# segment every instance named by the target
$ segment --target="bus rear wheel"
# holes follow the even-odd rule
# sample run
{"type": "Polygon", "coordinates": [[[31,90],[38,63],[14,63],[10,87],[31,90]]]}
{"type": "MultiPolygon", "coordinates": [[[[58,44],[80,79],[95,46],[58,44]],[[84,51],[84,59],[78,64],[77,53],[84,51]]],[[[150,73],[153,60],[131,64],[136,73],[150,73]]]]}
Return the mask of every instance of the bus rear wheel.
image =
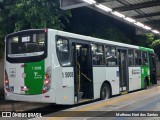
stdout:
{"type": "Polygon", "coordinates": [[[101,88],[100,96],[100,100],[101,98],[102,100],[110,98],[111,94],[110,86],[106,83],[104,83],[101,88]]]}

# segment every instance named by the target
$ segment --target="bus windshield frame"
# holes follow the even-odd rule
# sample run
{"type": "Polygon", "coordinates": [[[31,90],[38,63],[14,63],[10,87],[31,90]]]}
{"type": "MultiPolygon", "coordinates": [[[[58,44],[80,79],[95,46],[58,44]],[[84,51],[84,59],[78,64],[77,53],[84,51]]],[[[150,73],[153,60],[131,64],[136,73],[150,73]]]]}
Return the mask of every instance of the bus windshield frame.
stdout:
{"type": "Polygon", "coordinates": [[[6,60],[11,63],[20,63],[35,62],[40,61],[46,58],[47,56],[47,32],[44,28],[44,30],[32,30],[22,31],[8,35],[7,37],[6,35],[6,60]],[[14,45],[11,45],[12,44],[14,45]]]}

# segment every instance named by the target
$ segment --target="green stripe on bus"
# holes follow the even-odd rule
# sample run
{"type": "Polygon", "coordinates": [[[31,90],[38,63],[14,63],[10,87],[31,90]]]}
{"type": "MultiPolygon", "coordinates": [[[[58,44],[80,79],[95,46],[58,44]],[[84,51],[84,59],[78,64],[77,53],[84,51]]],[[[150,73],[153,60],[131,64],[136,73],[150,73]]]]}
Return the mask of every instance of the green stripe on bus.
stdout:
{"type": "MultiPolygon", "coordinates": [[[[149,65],[147,66],[141,66],[141,74],[142,72],[141,77],[141,88],[144,88],[144,83],[145,77],[148,77],[149,81],[149,87],[151,85],[150,78],[149,74],[150,76],[149,69],[150,71],[149,65]]],[[[146,51],[150,52],[154,52],[154,50],[149,48],[141,47],[139,47],[139,50],[144,51],[145,51],[148,52],[146,51]]]]}
{"type": "Polygon", "coordinates": [[[142,66],[141,69],[141,88],[144,88],[144,82],[145,78],[150,74],[148,74],[149,70],[149,66],[142,66]]]}
{"type": "Polygon", "coordinates": [[[42,92],[43,87],[44,75],[45,71],[44,66],[44,59],[43,61],[28,63],[26,63],[26,68],[25,66],[24,72],[26,73],[25,82],[25,86],[29,88],[29,90],[25,92],[25,94],[30,95],[37,94],[41,94],[42,92]]]}
{"type": "Polygon", "coordinates": [[[145,51],[154,52],[154,50],[149,48],[141,47],[139,47],[140,50],[145,51]]]}

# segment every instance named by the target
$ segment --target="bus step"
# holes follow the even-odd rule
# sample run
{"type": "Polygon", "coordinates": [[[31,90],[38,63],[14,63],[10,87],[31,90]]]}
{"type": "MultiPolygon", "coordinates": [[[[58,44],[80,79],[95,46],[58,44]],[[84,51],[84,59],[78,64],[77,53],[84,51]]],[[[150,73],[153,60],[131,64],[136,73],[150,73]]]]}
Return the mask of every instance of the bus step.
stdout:
{"type": "Polygon", "coordinates": [[[127,91],[123,91],[119,93],[122,95],[127,94],[129,92],[127,91]]]}
{"type": "Polygon", "coordinates": [[[93,100],[91,99],[82,99],[78,102],[81,103],[87,102],[93,100]]]}

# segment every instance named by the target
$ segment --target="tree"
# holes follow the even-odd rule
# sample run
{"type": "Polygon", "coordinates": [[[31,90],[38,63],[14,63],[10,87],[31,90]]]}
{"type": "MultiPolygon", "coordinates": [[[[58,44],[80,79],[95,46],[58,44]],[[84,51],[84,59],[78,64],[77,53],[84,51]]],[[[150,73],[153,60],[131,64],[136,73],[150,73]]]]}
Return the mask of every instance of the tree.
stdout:
{"type": "Polygon", "coordinates": [[[152,33],[147,33],[146,35],[145,33],[147,40],[146,38],[146,42],[150,48],[152,44],[152,43],[155,39],[155,35],[152,33]]]}
{"type": "Polygon", "coordinates": [[[10,33],[25,29],[29,29],[46,28],[52,28],[61,30],[65,27],[64,26],[62,23],[62,21],[67,21],[68,23],[68,19],[71,15],[70,11],[64,11],[59,8],[59,0],[0,0],[0,46],[5,35],[10,33]]]}
{"type": "Polygon", "coordinates": [[[135,45],[141,46],[144,47],[151,47],[152,42],[155,40],[155,35],[152,33],[145,33],[147,34],[137,35],[136,38],[135,45]]]}
{"type": "Polygon", "coordinates": [[[125,36],[126,35],[115,28],[111,27],[106,28],[102,27],[99,26],[97,30],[96,28],[95,30],[92,35],[91,33],[92,38],[93,37],[95,37],[109,40],[119,42],[126,43],[130,44],[131,42],[131,40],[125,36]]]}
{"type": "Polygon", "coordinates": [[[133,37],[131,37],[131,34],[134,34],[134,30],[133,27],[126,24],[120,21],[118,21],[110,17],[106,16],[105,15],[91,9],[83,7],[83,8],[74,9],[70,12],[72,12],[72,16],[70,19],[70,20],[69,24],[66,24],[67,27],[65,29],[66,31],[73,32],[73,33],[85,35],[99,38],[106,39],[110,40],[115,41],[126,43],[131,43],[131,39],[133,39],[133,37]]]}
{"type": "Polygon", "coordinates": [[[160,39],[153,41],[151,46],[154,50],[157,55],[159,60],[160,60],[160,39]]]}

